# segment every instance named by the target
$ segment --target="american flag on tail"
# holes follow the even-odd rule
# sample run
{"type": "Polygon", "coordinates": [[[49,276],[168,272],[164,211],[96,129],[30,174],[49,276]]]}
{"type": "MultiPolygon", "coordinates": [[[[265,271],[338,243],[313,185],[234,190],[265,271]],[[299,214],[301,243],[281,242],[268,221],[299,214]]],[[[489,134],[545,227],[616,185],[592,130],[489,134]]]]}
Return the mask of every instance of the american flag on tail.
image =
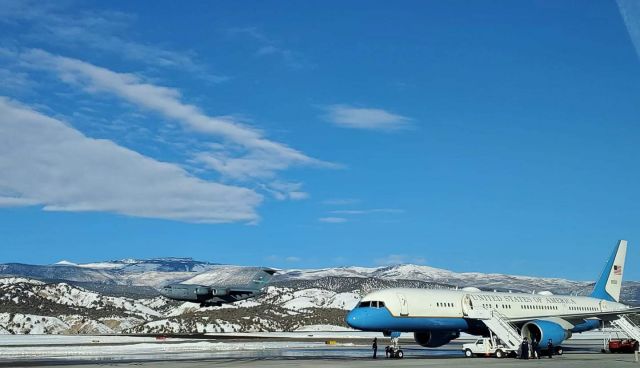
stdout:
{"type": "Polygon", "coordinates": [[[614,275],[621,275],[622,273],[622,266],[614,265],[613,267],[613,271],[614,275]]]}

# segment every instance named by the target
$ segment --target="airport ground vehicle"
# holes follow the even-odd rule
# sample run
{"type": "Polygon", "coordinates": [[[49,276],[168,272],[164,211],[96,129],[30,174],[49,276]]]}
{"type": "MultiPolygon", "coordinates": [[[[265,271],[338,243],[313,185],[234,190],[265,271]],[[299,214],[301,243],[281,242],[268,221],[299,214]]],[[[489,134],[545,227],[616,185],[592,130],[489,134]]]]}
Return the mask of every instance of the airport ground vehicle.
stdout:
{"type": "Polygon", "coordinates": [[[497,358],[502,358],[510,355],[514,355],[516,352],[510,349],[502,344],[494,342],[494,340],[490,338],[481,338],[472,343],[468,343],[464,344],[462,348],[464,353],[466,357],[481,356],[494,356],[497,358]]]}
{"type": "Polygon", "coordinates": [[[396,346],[392,345],[385,347],[385,356],[388,358],[394,358],[401,359],[405,356],[403,350],[396,346]]]}
{"type": "Polygon", "coordinates": [[[632,353],[638,350],[639,346],[638,340],[630,339],[613,339],[609,341],[608,348],[611,353],[632,353]]]}

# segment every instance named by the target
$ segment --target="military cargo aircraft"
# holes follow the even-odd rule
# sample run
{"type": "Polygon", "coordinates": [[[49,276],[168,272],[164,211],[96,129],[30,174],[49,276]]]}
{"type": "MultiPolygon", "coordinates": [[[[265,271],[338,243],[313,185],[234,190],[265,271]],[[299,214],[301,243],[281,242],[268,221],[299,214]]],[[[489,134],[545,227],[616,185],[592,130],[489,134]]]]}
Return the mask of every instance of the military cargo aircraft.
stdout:
{"type": "Polygon", "coordinates": [[[216,306],[251,298],[260,295],[277,270],[266,268],[248,268],[239,272],[247,272],[243,276],[248,279],[248,282],[242,285],[203,285],[184,283],[179,283],[167,285],[160,289],[160,294],[170,299],[195,303],[199,303],[201,307],[216,306]]]}

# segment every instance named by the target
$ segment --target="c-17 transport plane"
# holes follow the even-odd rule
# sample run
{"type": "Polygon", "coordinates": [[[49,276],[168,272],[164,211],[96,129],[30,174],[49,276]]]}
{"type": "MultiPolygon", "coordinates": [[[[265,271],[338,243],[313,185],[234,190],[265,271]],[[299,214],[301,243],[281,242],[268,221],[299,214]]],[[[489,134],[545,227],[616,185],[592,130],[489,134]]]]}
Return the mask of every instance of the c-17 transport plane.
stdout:
{"type": "Polygon", "coordinates": [[[217,306],[255,297],[255,296],[260,295],[277,270],[268,268],[250,268],[241,271],[241,278],[245,279],[247,283],[240,285],[203,285],[180,283],[167,285],[160,289],[160,294],[170,299],[195,303],[199,303],[201,307],[212,306],[217,306]]]}
{"type": "Polygon", "coordinates": [[[516,351],[525,337],[531,342],[534,338],[544,349],[550,341],[557,353],[562,354],[561,343],[573,334],[598,328],[606,322],[611,322],[622,329],[633,338],[640,340],[640,329],[628,320],[625,315],[640,312],[640,308],[627,306],[619,302],[627,244],[627,240],[620,240],[614,249],[593,290],[589,296],[556,296],[549,293],[537,294],[495,292],[482,292],[475,288],[458,290],[439,290],[404,288],[391,288],[373,292],[363,297],[357,306],[346,315],[346,324],[359,330],[383,332],[384,336],[391,336],[393,343],[392,354],[402,358],[402,351],[397,346],[397,339],[402,332],[413,332],[415,341],[423,347],[440,347],[459,337],[461,332],[476,335],[497,337],[508,350],[516,351]]]}

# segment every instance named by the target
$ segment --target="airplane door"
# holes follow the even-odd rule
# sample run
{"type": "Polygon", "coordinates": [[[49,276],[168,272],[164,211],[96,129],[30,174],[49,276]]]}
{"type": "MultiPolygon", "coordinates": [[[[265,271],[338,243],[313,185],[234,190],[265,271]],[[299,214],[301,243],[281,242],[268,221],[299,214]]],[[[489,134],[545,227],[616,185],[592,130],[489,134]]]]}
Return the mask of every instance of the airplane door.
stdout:
{"type": "Polygon", "coordinates": [[[400,310],[400,315],[403,316],[408,316],[409,314],[408,307],[408,303],[406,298],[404,294],[402,294],[398,293],[397,295],[400,302],[401,312],[400,310]]]}
{"type": "Polygon", "coordinates": [[[606,312],[608,308],[607,303],[605,300],[601,300],[600,303],[600,308],[602,312],[606,312]]]}
{"type": "Polygon", "coordinates": [[[473,304],[470,296],[468,294],[463,297],[462,307],[464,316],[468,316],[469,312],[473,310],[473,304]]]}

